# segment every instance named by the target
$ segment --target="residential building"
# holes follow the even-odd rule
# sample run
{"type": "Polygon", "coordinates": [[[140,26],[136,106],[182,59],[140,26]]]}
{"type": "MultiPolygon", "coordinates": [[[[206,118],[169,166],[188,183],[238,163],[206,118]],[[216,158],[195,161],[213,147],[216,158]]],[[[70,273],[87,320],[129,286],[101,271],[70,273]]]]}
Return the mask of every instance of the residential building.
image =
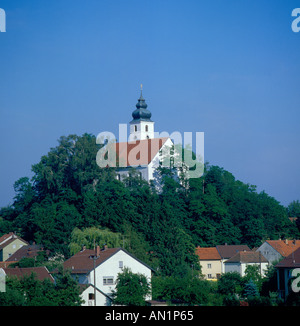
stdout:
{"type": "Polygon", "coordinates": [[[82,306],[96,306],[94,305],[101,306],[110,306],[112,302],[111,298],[106,294],[102,291],[100,290],[92,284],[80,284],[80,289],[81,293],[80,295],[83,300],[82,306]],[[96,301],[95,299],[96,296],[96,301]]]}
{"type": "Polygon", "coordinates": [[[27,242],[12,232],[8,233],[10,234],[6,234],[0,237],[0,261],[4,261],[8,260],[10,256],[11,256],[19,249],[23,246],[28,244],[28,242],[27,242]]]}
{"type": "Polygon", "coordinates": [[[287,239],[283,240],[267,240],[255,251],[260,251],[263,255],[270,263],[278,261],[286,257],[296,250],[300,247],[300,240],[290,240],[287,239]]]}
{"type": "Polygon", "coordinates": [[[37,280],[43,281],[43,280],[47,279],[54,283],[54,279],[45,266],[40,266],[42,267],[19,268],[20,267],[10,268],[1,268],[0,271],[3,274],[7,276],[21,278],[25,276],[30,276],[32,273],[36,275],[37,280]]]}
{"type": "Polygon", "coordinates": [[[264,276],[268,265],[268,261],[260,252],[250,251],[239,251],[233,256],[224,262],[225,269],[225,273],[232,272],[238,272],[242,277],[245,275],[245,271],[248,265],[255,265],[259,267],[259,269],[261,276],[264,276]]]}
{"type": "Polygon", "coordinates": [[[205,248],[197,247],[196,250],[196,254],[199,258],[199,262],[201,267],[201,272],[207,280],[216,280],[220,277],[221,273],[221,257],[216,247],[211,247],[205,248]]]}
{"type": "MultiPolygon", "coordinates": [[[[277,286],[279,295],[282,299],[286,300],[289,294],[293,290],[291,282],[293,270],[298,269],[300,269],[300,248],[298,248],[298,249],[289,254],[288,256],[283,259],[278,263],[274,266],[277,268],[277,286]]],[[[298,280],[297,285],[299,282],[298,280]]]]}
{"type": "Polygon", "coordinates": [[[246,245],[229,245],[225,243],[225,245],[217,245],[216,248],[221,257],[221,273],[224,273],[225,271],[225,267],[224,262],[234,256],[237,252],[242,251],[250,251],[250,248],[246,245]]]}
{"type": "MultiPolygon", "coordinates": [[[[7,261],[11,262],[15,262],[19,261],[24,258],[35,258],[38,256],[39,252],[43,252],[44,250],[42,245],[39,245],[33,244],[31,245],[25,245],[23,246],[19,249],[6,260],[7,261]]],[[[46,251],[47,255],[49,254],[49,251],[46,251]]]]}
{"type": "MultiPolygon", "coordinates": [[[[74,255],[64,262],[64,268],[70,270],[72,275],[77,279],[80,284],[91,284],[106,295],[111,296],[113,290],[115,290],[116,282],[119,273],[121,273],[125,267],[130,269],[134,273],[139,273],[145,275],[147,279],[151,282],[152,268],[136,258],[123,248],[110,248],[104,247],[102,251],[98,245],[96,250],[84,249],[74,255]]],[[[153,296],[149,295],[146,299],[151,300],[153,296]]],[[[98,305],[104,301],[99,301],[98,305]]]]}

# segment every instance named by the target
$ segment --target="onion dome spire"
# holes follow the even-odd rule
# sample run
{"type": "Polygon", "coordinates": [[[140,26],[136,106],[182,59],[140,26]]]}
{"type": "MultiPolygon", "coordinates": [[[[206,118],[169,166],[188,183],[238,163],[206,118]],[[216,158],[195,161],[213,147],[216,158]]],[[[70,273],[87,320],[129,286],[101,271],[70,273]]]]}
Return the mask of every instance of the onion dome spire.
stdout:
{"type": "Polygon", "coordinates": [[[138,98],[138,102],[136,105],[136,109],[132,112],[133,121],[130,122],[137,121],[151,121],[150,119],[152,114],[151,113],[149,110],[147,110],[148,105],[146,103],[144,97],[143,99],[142,90],[143,85],[141,83],[141,92],[139,100],[138,98]]]}

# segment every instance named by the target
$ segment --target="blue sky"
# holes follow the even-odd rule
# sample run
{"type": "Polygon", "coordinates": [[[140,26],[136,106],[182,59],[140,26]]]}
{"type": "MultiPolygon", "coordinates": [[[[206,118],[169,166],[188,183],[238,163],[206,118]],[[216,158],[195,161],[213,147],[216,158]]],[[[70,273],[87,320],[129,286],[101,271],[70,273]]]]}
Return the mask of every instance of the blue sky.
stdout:
{"type": "Polygon", "coordinates": [[[138,98],[140,83],[144,85],[143,93],[154,121],[156,131],[205,132],[205,159],[214,165],[218,165],[231,172],[237,179],[257,186],[258,191],[264,190],[285,205],[300,198],[300,56],[300,34],[292,31],[292,10],[300,6],[300,1],[273,0],[216,1],[212,0],[51,0],[0,0],[0,7],[6,11],[6,33],[0,33],[0,148],[1,152],[0,171],[0,207],[12,203],[14,182],[24,176],[31,176],[31,166],[57,144],[57,139],[62,135],[90,133],[95,134],[108,130],[117,134],[119,123],[128,123],[138,98]]]}

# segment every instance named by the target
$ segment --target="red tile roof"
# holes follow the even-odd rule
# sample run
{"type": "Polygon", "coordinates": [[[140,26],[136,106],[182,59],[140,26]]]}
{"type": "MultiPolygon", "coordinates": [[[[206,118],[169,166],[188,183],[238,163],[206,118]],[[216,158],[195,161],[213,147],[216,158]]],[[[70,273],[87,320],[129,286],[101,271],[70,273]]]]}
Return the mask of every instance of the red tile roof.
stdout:
{"type": "MultiPolygon", "coordinates": [[[[95,250],[88,249],[84,249],[74,255],[63,263],[64,269],[70,269],[72,274],[86,274],[93,270],[94,262],[91,257],[95,255],[95,250]]],[[[153,271],[155,271],[152,268],[132,255],[123,248],[106,248],[105,250],[101,250],[99,256],[95,261],[95,265],[96,267],[100,265],[116,253],[121,250],[133,258],[153,271]]],[[[55,273],[56,271],[52,272],[55,273]]]]}
{"type": "MultiPolygon", "coordinates": [[[[93,270],[93,261],[90,257],[95,255],[95,251],[90,249],[84,249],[84,250],[77,253],[64,262],[64,265],[63,263],[65,269],[70,269],[72,274],[73,273],[80,274],[85,274],[92,270],[93,270]]],[[[108,248],[108,249],[100,251],[100,255],[98,259],[96,259],[95,264],[96,267],[102,263],[122,248],[108,248]]]]}
{"type": "Polygon", "coordinates": [[[42,266],[44,267],[40,267],[20,268],[19,267],[13,268],[3,268],[3,271],[4,269],[6,275],[13,276],[20,278],[24,277],[26,275],[30,276],[32,273],[36,274],[36,278],[41,281],[45,280],[43,279],[48,279],[52,282],[54,282],[54,280],[52,276],[49,272],[46,267],[42,266]]]}
{"type": "Polygon", "coordinates": [[[300,240],[267,240],[266,242],[274,248],[277,252],[281,254],[281,256],[286,257],[299,248],[300,248],[300,240]]]}
{"type": "Polygon", "coordinates": [[[40,245],[24,245],[13,254],[5,261],[8,261],[13,262],[21,260],[23,258],[33,258],[37,256],[39,252],[43,252],[43,247],[40,245]]]}
{"type": "Polygon", "coordinates": [[[196,255],[198,255],[200,261],[201,260],[221,260],[221,257],[219,253],[216,248],[217,247],[209,247],[205,248],[197,247],[196,250],[196,255]]]}
{"type": "Polygon", "coordinates": [[[2,235],[0,238],[0,244],[9,238],[15,233],[11,232],[10,233],[2,235]]]}
{"type": "Polygon", "coordinates": [[[140,140],[129,142],[116,143],[116,149],[117,157],[119,161],[124,167],[144,165],[148,165],[159,151],[168,139],[169,138],[159,138],[140,140]]]}
{"type": "Polygon", "coordinates": [[[278,263],[275,267],[280,268],[300,268],[300,248],[298,248],[285,258],[278,263]]]}

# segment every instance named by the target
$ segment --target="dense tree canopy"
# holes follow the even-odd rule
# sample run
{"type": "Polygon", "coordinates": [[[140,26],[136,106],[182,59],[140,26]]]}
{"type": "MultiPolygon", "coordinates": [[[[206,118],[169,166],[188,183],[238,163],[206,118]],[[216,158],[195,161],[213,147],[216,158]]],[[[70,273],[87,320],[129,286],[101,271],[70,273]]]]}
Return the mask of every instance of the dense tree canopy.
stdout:
{"type": "MultiPolygon", "coordinates": [[[[43,156],[39,162],[32,167],[33,175],[31,179],[23,177],[14,184],[16,195],[13,205],[0,209],[0,235],[14,230],[27,241],[34,241],[50,250],[51,254],[62,253],[67,257],[86,243],[91,245],[88,233],[93,229],[98,242],[111,241],[111,245],[125,246],[128,250],[157,270],[159,274],[166,276],[174,274],[178,276],[183,275],[198,266],[195,254],[195,246],[214,246],[220,244],[246,244],[251,247],[260,245],[263,240],[284,237],[299,238],[299,230],[288,218],[288,210],[264,192],[258,193],[255,187],[237,180],[232,174],[219,167],[206,164],[204,175],[200,178],[190,179],[188,188],[171,178],[171,170],[161,169],[160,174],[163,181],[163,190],[159,194],[152,185],[132,176],[125,183],[115,179],[115,172],[113,168],[99,168],[96,163],[96,155],[99,148],[93,135],[85,134],[81,136],[72,135],[60,138],[56,147],[51,149],[48,154],[43,156]]],[[[298,214],[297,202],[289,210],[298,214]]]]}

